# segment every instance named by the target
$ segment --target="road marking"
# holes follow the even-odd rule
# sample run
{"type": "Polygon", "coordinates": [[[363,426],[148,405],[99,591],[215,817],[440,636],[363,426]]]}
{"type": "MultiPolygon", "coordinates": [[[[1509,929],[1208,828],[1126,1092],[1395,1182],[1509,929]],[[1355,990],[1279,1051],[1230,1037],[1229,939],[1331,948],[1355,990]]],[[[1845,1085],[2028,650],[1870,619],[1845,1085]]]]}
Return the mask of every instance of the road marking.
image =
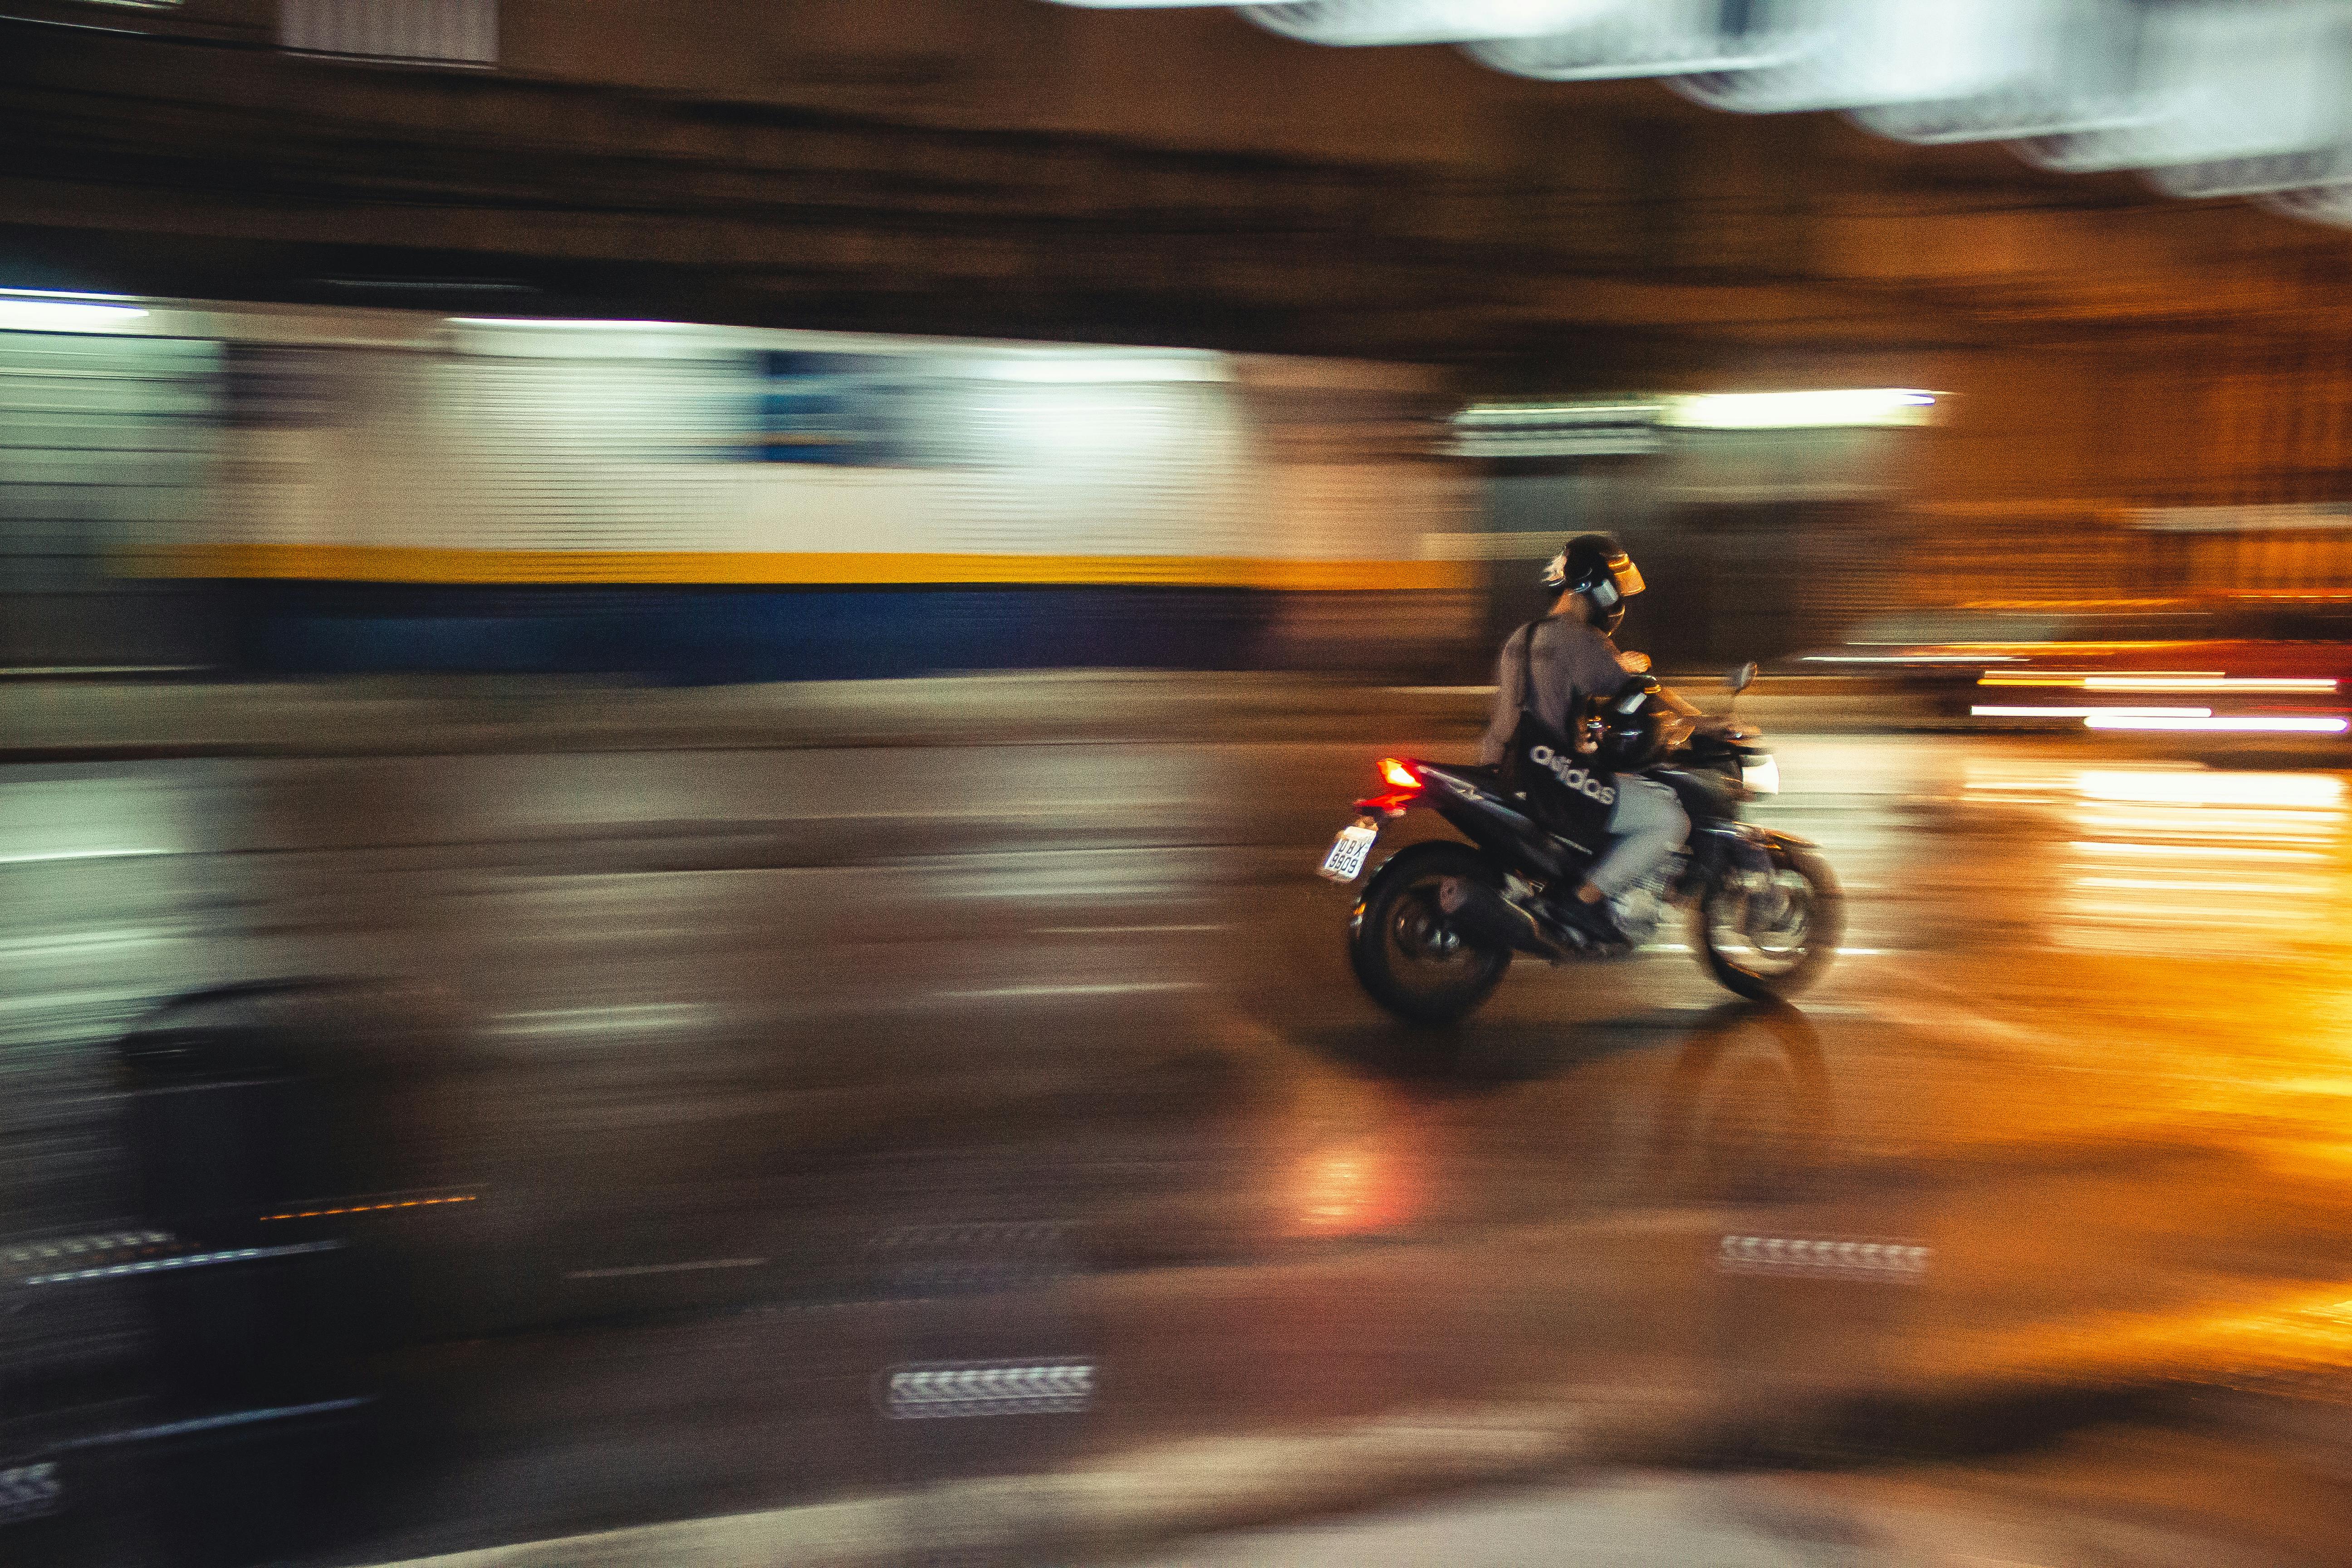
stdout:
{"type": "Polygon", "coordinates": [[[258,1216],[261,1222],[270,1222],[469,1203],[478,1201],[478,1194],[386,1201],[302,1211],[292,1211],[258,1216]]]}
{"type": "Polygon", "coordinates": [[[893,1419],[929,1419],[1083,1412],[1093,1400],[1095,1366],[1089,1362],[1068,1361],[1025,1364],[994,1362],[930,1363],[891,1370],[885,1384],[885,1411],[893,1419]]]}
{"type": "Polygon", "coordinates": [[[1933,1248],[1906,1243],[1842,1238],[1796,1238],[1727,1234],[1721,1238],[1717,1258],[1718,1268],[1733,1272],[1788,1271],[1885,1280],[1918,1276],[1927,1269],[1933,1248]]]}
{"type": "MultiPolygon", "coordinates": [[[[683,1563],[810,1563],[875,1568],[956,1552],[971,1561],[1047,1560],[1073,1542],[1161,1540],[1201,1530],[1203,1519],[1281,1519],[1378,1506],[1481,1480],[1516,1481],[1540,1468],[1654,1461],[1657,1453],[1720,1446],[1723,1433],[1753,1425],[1754,1410],[1738,1394],[1588,1382],[1514,1387],[1506,1400],[1394,1407],[1373,1417],[1121,1447],[1049,1473],[951,1480],[781,1509],[692,1519],[471,1550],[376,1568],[536,1568],[592,1563],[600,1568],[673,1568],[683,1563]]],[[[2230,1303],[2221,1312],[2095,1316],[2032,1325],[1964,1339],[1948,1352],[1969,1385],[1993,1393],[2155,1386],[2194,1390],[2202,1384],[2284,1373],[2307,1385],[2340,1363],[2343,1321],[2306,1289],[2293,1296],[2230,1303]]],[[[1783,1440],[1851,1434],[1855,1407],[1891,1397],[1900,1410],[1917,1391],[1853,1358],[1819,1377],[1788,1378],[1773,1416],[1783,1440]]],[[[1944,1405],[1931,1393],[1917,1406],[1931,1415],[1944,1405]]]]}
{"type": "Polygon", "coordinates": [[[96,1448],[123,1443],[158,1440],[201,1432],[360,1408],[373,1403],[373,1396],[357,1396],[303,1405],[244,1411],[218,1415],[193,1418],[162,1425],[69,1440],[56,1446],[58,1450],[68,1451],[96,1448]]]}
{"type": "Polygon", "coordinates": [[[583,1032],[687,1027],[709,1022],[715,1010],[698,1005],[675,1004],[573,1008],[517,1013],[503,1016],[491,1026],[492,1033],[527,1036],[583,1032]]]}
{"type": "MultiPolygon", "coordinates": [[[[1003,818],[1049,817],[1067,812],[1096,810],[1141,810],[1187,806],[1197,803],[1195,799],[1118,797],[1086,800],[1066,800],[1042,805],[1014,805],[942,810],[939,809],[816,813],[802,813],[778,820],[785,825],[796,822],[927,821],[982,822],[1003,818]]],[[[643,819],[623,819],[608,826],[627,827],[643,819]]],[[[607,825],[590,823],[582,826],[591,828],[607,825]]]]}
{"type": "Polygon", "coordinates": [[[201,934],[193,927],[172,928],[152,927],[71,933],[0,942],[0,955],[47,953],[152,945],[156,943],[201,934]]]}
{"type": "Polygon", "coordinates": [[[0,865],[32,864],[165,856],[175,852],[168,849],[134,847],[73,851],[63,851],[0,855],[0,865]]]}
{"type": "Polygon", "coordinates": [[[26,1287],[68,1283],[138,1275],[146,1275],[218,1264],[326,1252],[342,1248],[341,1241],[325,1241],[280,1247],[240,1248],[185,1255],[123,1264],[28,1276],[17,1282],[26,1287]]]}
{"type": "Polygon", "coordinates": [[[22,679],[91,677],[140,674],[190,673],[210,670],[219,667],[202,664],[127,664],[120,665],[26,666],[0,668],[0,679],[22,679]]]}
{"type": "Polygon", "coordinates": [[[568,1279],[596,1279],[765,1266],[770,1260],[765,1258],[731,1258],[572,1271],[564,1276],[568,1279]]]}
{"type": "Polygon", "coordinates": [[[1199,932],[1211,932],[1230,930],[1232,925],[1224,923],[1173,923],[1170,924],[1088,925],[1030,929],[1029,934],[1059,935],[1199,932]]]}
{"type": "Polygon", "coordinates": [[[0,1264],[43,1262],[92,1253],[103,1254],[167,1245],[173,1239],[169,1234],[157,1231],[142,1231],[67,1237],[0,1250],[0,1264]]]}
{"type": "Polygon", "coordinates": [[[56,1463],[46,1462],[35,1465],[0,1469],[0,1523],[21,1522],[54,1512],[61,1504],[62,1488],[56,1477],[56,1463]]]}
{"type": "Polygon", "coordinates": [[[1084,996],[1198,991],[1212,988],[1205,982],[1131,982],[1108,984],[1035,984],[943,991],[931,994],[944,1000],[976,1000],[1063,996],[1084,996]]]}
{"type": "Polygon", "coordinates": [[[0,1000],[0,1014],[76,1011],[103,1006],[117,1007],[160,1003],[169,994],[144,988],[133,989],[99,989],[67,992],[37,993],[30,995],[0,1000]]]}

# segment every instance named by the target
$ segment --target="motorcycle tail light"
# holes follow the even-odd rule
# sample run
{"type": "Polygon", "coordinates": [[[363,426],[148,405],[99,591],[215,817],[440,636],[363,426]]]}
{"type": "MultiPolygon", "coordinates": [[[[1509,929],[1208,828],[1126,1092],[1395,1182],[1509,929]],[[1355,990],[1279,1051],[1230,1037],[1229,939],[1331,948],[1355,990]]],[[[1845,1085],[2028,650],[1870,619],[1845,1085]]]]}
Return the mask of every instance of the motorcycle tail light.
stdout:
{"type": "Polygon", "coordinates": [[[1381,758],[1376,766],[1384,782],[1398,790],[1417,792],[1423,788],[1423,782],[1399,758],[1381,758]]]}

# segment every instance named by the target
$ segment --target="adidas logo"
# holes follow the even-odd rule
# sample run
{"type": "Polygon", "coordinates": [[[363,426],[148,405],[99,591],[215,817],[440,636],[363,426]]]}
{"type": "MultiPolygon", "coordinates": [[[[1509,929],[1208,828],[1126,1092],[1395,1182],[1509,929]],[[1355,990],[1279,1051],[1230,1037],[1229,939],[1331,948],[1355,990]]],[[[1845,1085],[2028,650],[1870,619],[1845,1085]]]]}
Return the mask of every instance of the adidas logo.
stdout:
{"type": "Polygon", "coordinates": [[[1528,755],[1531,762],[1550,771],[1566,786],[1604,805],[1613,805],[1618,795],[1615,787],[1600,783],[1584,767],[1576,764],[1547,745],[1539,744],[1531,748],[1528,755]]]}

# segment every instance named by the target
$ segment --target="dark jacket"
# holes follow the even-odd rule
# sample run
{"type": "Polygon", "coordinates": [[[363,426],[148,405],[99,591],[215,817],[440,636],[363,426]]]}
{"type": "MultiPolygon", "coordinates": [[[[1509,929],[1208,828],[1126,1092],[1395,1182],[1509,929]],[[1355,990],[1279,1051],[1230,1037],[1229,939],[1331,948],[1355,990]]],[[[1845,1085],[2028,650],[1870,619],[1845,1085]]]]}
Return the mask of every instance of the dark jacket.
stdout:
{"type": "MultiPolygon", "coordinates": [[[[1554,616],[1536,624],[1532,668],[1538,717],[1565,735],[1587,699],[1614,695],[1628,677],[1612,640],[1572,613],[1554,616]]],[[[1479,762],[1491,765],[1503,760],[1517,723],[1522,700],[1523,642],[1529,630],[1524,626],[1507,640],[1498,658],[1496,690],[1489,726],[1481,742],[1479,762]]]]}

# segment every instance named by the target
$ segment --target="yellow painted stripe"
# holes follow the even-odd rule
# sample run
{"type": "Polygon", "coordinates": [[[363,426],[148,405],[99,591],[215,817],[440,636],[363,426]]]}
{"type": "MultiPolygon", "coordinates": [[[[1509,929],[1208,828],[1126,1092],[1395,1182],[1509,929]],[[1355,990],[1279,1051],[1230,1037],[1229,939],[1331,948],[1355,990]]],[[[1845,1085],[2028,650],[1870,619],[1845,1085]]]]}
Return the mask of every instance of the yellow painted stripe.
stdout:
{"type": "Polygon", "coordinates": [[[1468,563],[1444,561],[1330,561],[1201,556],[1109,556],[988,553],[514,551],[355,545],[206,543],[143,549],[122,559],[125,574],[137,576],[298,579],[418,584],[1128,584],[1304,590],[1461,588],[1472,584],[1468,563]]]}

